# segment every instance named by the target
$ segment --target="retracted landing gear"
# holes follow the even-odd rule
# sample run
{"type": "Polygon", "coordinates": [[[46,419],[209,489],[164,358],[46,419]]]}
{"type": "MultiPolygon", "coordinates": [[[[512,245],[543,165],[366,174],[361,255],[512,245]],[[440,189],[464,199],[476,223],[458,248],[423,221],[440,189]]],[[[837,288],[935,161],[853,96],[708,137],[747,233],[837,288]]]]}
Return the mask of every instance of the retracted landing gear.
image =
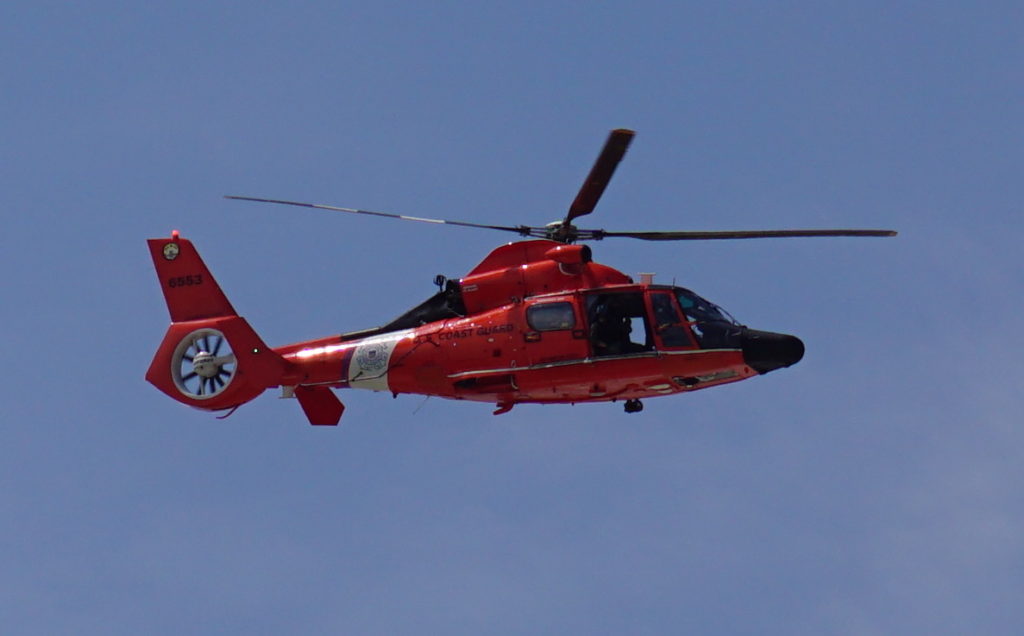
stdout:
{"type": "Polygon", "coordinates": [[[640,412],[644,409],[642,402],[638,399],[628,399],[624,405],[624,409],[626,413],[636,413],[640,412]]]}

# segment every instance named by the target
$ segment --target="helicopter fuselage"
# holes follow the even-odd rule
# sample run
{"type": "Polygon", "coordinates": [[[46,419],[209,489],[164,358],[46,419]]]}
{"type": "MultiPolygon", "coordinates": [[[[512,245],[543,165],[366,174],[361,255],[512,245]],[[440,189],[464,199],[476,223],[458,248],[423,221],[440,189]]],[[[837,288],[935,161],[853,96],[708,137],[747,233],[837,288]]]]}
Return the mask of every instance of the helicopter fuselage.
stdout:
{"type": "MultiPolygon", "coordinates": [[[[494,403],[501,409],[521,402],[564,403],[638,399],[695,390],[744,379],[758,373],[744,361],[742,346],[702,349],[694,340],[666,342],[667,328],[660,332],[644,317],[629,322],[644,325],[643,333],[632,335],[625,330],[616,350],[603,350],[591,335],[593,324],[585,319],[588,298],[621,296],[641,300],[646,307],[656,297],[670,295],[657,286],[619,285],[531,297],[474,315],[429,323],[419,327],[344,342],[340,336],[275,349],[296,371],[284,382],[426,395],[494,403]],[[530,317],[553,311],[563,320],[557,324],[539,325],[530,317]]],[[[671,328],[682,329],[687,325],[681,317],[671,328]]]]}

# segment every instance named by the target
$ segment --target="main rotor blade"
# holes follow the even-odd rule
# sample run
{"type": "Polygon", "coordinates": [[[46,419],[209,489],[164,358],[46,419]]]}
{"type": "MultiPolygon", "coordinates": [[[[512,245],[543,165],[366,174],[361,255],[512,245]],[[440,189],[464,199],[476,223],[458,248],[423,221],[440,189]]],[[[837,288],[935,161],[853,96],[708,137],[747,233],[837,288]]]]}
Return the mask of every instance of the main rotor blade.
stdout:
{"type": "Polygon", "coordinates": [[[288,205],[375,216],[410,221],[414,221],[437,224],[442,224],[513,232],[528,237],[534,228],[527,226],[500,226],[449,220],[425,218],[372,211],[293,201],[230,195],[225,195],[226,199],[250,201],[288,205]]]}
{"type": "Polygon", "coordinates": [[[602,230],[579,230],[579,240],[599,240],[610,237],[620,237],[654,241],[709,240],[803,237],[889,237],[896,236],[898,232],[891,230],[861,229],[796,229],[792,230],[719,231],[660,231],[638,232],[610,232],[602,230]]]}
{"type": "Polygon", "coordinates": [[[592,212],[607,186],[615,171],[617,166],[624,156],[630,143],[635,135],[634,131],[626,129],[616,129],[611,132],[601,152],[573,202],[563,222],[566,226],[574,219],[592,212]]]}

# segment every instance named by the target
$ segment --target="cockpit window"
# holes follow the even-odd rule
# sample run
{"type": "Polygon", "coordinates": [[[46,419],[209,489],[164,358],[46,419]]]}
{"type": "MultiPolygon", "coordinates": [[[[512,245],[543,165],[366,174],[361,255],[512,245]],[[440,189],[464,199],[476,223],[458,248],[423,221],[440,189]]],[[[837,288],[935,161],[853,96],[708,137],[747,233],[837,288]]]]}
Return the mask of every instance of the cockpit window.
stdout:
{"type": "Polygon", "coordinates": [[[728,312],[711,302],[688,290],[681,288],[676,288],[676,293],[680,306],[689,319],[697,322],[720,321],[737,325],[739,324],[728,312]]]}
{"type": "Polygon", "coordinates": [[[691,323],[691,328],[702,349],[736,348],[739,344],[740,324],[722,308],[692,292],[682,288],[676,288],[675,292],[681,308],[691,323]]]}

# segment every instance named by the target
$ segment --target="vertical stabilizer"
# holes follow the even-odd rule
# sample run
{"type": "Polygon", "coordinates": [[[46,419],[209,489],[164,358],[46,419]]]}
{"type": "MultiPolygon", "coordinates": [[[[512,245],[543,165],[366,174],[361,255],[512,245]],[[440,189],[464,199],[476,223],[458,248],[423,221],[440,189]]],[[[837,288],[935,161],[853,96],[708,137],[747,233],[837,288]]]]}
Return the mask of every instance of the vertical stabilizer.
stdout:
{"type": "Polygon", "coordinates": [[[191,241],[180,238],[175,230],[171,238],[151,239],[147,241],[172,322],[182,322],[210,318],[236,316],[236,312],[207,268],[191,241]]]}

